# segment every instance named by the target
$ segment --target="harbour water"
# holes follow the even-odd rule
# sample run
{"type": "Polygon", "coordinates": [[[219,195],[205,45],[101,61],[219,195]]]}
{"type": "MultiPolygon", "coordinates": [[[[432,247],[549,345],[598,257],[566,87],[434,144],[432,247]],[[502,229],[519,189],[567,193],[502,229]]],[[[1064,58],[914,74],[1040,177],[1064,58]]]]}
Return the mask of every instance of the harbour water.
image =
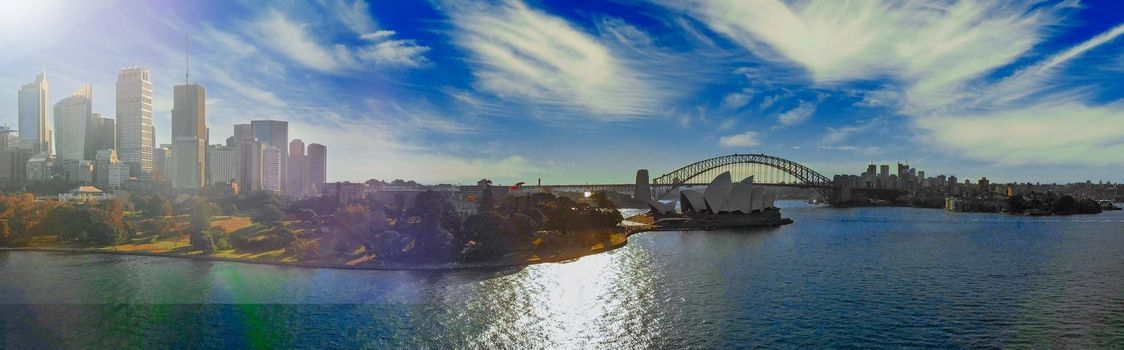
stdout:
{"type": "Polygon", "coordinates": [[[633,236],[625,248],[568,262],[507,269],[438,272],[313,269],[154,257],[30,252],[0,252],[0,348],[292,348],[450,348],[741,348],[752,346],[795,348],[852,347],[953,347],[1124,347],[1124,212],[1065,217],[1019,217],[904,208],[808,208],[797,202],[785,202],[784,216],[793,218],[796,224],[755,230],[696,232],[650,232],[633,236]]]}

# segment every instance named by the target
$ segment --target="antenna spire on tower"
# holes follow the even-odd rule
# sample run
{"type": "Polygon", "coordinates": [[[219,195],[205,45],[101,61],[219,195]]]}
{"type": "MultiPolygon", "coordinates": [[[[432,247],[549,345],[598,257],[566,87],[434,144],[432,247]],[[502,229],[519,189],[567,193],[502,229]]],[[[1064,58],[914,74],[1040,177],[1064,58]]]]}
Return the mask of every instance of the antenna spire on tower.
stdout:
{"type": "Polygon", "coordinates": [[[185,33],[185,85],[190,83],[190,75],[189,44],[190,38],[189,33],[185,33]]]}

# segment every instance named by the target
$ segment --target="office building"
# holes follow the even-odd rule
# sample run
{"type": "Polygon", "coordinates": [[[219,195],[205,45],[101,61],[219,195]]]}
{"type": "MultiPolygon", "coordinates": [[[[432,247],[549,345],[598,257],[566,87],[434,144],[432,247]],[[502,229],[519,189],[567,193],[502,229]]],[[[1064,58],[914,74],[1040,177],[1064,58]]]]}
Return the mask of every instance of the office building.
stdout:
{"type": "Polygon", "coordinates": [[[102,117],[100,113],[93,113],[93,127],[91,131],[92,136],[91,146],[93,155],[88,159],[95,159],[97,150],[112,149],[116,149],[116,124],[114,119],[102,117]]]}
{"type": "Polygon", "coordinates": [[[209,163],[207,167],[209,174],[210,181],[209,185],[218,184],[228,184],[233,182],[237,182],[236,177],[238,162],[237,154],[234,148],[225,146],[213,145],[208,148],[208,155],[209,163]]]}
{"type": "Polygon", "coordinates": [[[123,69],[118,75],[116,86],[117,149],[120,160],[130,166],[130,171],[133,176],[141,177],[152,172],[155,160],[154,150],[155,146],[155,131],[152,120],[152,84],[149,78],[149,71],[144,67],[135,66],[123,69]]]}
{"type": "Polygon", "coordinates": [[[284,153],[276,147],[268,146],[267,147],[263,141],[262,145],[261,168],[261,190],[277,193],[282,193],[283,179],[282,173],[284,158],[284,153]]]}
{"type": "Polygon", "coordinates": [[[51,143],[51,132],[48,122],[48,84],[45,71],[36,76],[35,82],[22,85],[18,94],[18,119],[21,142],[21,147],[30,149],[34,155],[43,152],[52,152],[51,143]]]}
{"type": "Polygon", "coordinates": [[[61,100],[54,105],[55,133],[57,155],[63,159],[80,159],[89,160],[93,158],[92,147],[93,114],[92,109],[92,88],[91,84],[85,84],[72,95],[61,100]]]}
{"type": "Polygon", "coordinates": [[[156,178],[167,180],[170,173],[169,167],[172,162],[171,157],[171,145],[162,145],[153,149],[153,169],[152,176],[156,178]]]}
{"type": "Polygon", "coordinates": [[[308,144],[307,151],[307,158],[309,173],[309,180],[313,185],[313,189],[317,189],[325,183],[326,183],[326,163],[327,155],[326,146],[316,143],[308,144]]]}
{"type": "MultiPolygon", "coordinates": [[[[0,187],[7,189],[15,188],[25,184],[27,177],[27,165],[32,155],[31,150],[17,147],[12,147],[8,144],[4,144],[0,149],[0,187]]],[[[10,129],[1,129],[0,135],[7,136],[11,136],[10,129]]]]}
{"type": "MultiPolygon", "coordinates": [[[[283,193],[285,184],[284,180],[287,171],[288,149],[288,123],[285,121],[269,120],[253,120],[251,124],[254,139],[262,143],[263,150],[273,147],[281,154],[281,160],[279,174],[281,188],[278,189],[283,193]]],[[[263,188],[268,181],[264,177],[267,175],[263,166],[263,188]]],[[[263,157],[263,163],[265,162],[263,157]]]]}
{"type": "Polygon", "coordinates": [[[197,84],[174,85],[173,98],[172,123],[172,138],[173,172],[171,178],[172,189],[180,190],[200,190],[205,184],[206,148],[205,91],[204,86],[197,84]]]}
{"type": "Polygon", "coordinates": [[[104,189],[116,189],[120,187],[123,182],[129,178],[130,166],[120,162],[115,150],[101,150],[97,152],[95,167],[95,182],[98,187],[104,189]]]}
{"type": "Polygon", "coordinates": [[[81,159],[60,159],[56,162],[59,169],[60,179],[66,183],[75,184],[93,184],[94,165],[92,161],[81,159]]]}
{"type": "Polygon", "coordinates": [[[40,182],[49,180],[53,171],[54,165],[54,157],[47,151],[42,151],[30,157],[27,162],[26,171],[27,175],[26,180],[29,182],[40,182]]]}
{"type": "Polygon", "coordinates": [[[305,143],[300,139],[293,139],[289,144],[289,151],[288,170],[286,179],[288,194],[293,197],[302,198],[308,196],[310,184],[308,174],[307,158],[305,154],[305,143]]]}
{"type": "Polygon", "coordinates": [[[262,145],[254,137],[253,129],[251,124],[235,124],[231,139],[237,156],[238,164],[236,170],[236,181],[239,185],[240,191],[245,192],[249,192],[261,190],[261,177],[262,145]]]}

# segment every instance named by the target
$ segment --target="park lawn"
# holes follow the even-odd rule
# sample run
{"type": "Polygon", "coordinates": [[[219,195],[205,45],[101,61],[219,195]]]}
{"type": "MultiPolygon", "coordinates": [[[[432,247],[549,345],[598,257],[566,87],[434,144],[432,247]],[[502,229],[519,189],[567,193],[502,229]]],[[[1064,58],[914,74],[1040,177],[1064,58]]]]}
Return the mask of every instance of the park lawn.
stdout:
{"type": "Polygon", "coordinates": [[[224,232],[232,233],[254,225],[251,221],[249,217],[235,216],[232,216],[212,221],[212,227],[220,227],[224,229],[224,232]]]}
{"type": "Polygon", "coordinates": [[[165,236],[151,242],[146,242],[127,244],[107,247],[103,249],[109,250],[129,252],[167,253],[187,251],[190,247],[190,236],[181,234],[169,237],[165,236]]]}

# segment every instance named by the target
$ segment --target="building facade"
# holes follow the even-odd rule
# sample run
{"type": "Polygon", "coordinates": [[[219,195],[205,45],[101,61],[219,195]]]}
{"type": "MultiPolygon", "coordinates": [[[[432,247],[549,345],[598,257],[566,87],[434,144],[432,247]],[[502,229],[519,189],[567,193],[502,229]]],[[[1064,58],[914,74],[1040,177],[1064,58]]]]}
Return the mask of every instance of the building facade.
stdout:
{"type": "Polygon", "coordinates": [[[288,171],[286,179],[287,183],[288,194],[293,197],[302,198],[308,196],[311,191],[309,190],[310,184],[308,176],[308,165],[307,158],[305,154],[305,143],[300,139],[293,139],[289,144],[289,150],[288,171]]]}
{"type": "Polygon", "coordinates": [[[35,82],[22,85],[18,94],[18,119],[21,142],[21,147],[30,149],[34,155],[44,151],[51,152],[51,132],[48,122],[48,84],[45,71],[36,76],[35,82]]]}
{"type": "Polygon", "coordinates": [[[133,176],[141,177],[152,172],[155,165],[155,132],[152,120],[152,85],[149,79],[149,71],[144,67],[135,66],[123,69],[118,75],[116,85],[117,148],[120,160],[130,166],[130,171],[133,176]]]}
{"type": "Polygon", "coordinates": [[[173,97],[172,124],[172,136],[173,172],[171,178],[172,188],[178,190],[198,191],[204,186],[206,171],[206,151],[205,88],[198,84],[174,85],[173,97]]]}
{"type": "Polygon", "coordinates": [[[319,189],[326,181],[326,169],[327,153],[326,146],[316,143],[308,144],[307,151],[308,172],[309,180],[315,189],[319,189]]]}
{"type": "Polygon", "coordinates": [[[72,95],[61,100],[54,106],[56,153],[60,158],[86,160],[93,159],[92,138],[93,123],[92,100],[92,88],[91,84],[85,84],[72,95]]]}
{"type": "Polygon", "coordinates": [[[236,177],[238,162],[237,154],[233,148],[219,145],[211,145],[208,150],[208,155],[209,163],[207,167],[210,175],[209,185],[218,184],[225,184],[237,182],[236,177]]]}
{"type": "MultiPolygon", "coordinates": [[[[277,191],[284,193],[285,182],[285,178],[287,174],[288,148],[288,123],[285,121],[271,120],[252,120],[251,125],[254,138],[258,141],[262,143],[263,150],[273,147],[279,152],[281,157],[280,161],[279,178],[279,187],[277,191]]],[[[263,166],[263,186],[274,179],[264,179],[267,175],[263,166]]]]}
{"type": "Polygon", "coordinates": [[[262,142],[261,188],[262,190],[277,193],[282,193],[283,188],[283,178],[282,173],[284,156],[282,152],[275,147],[266,145],[262,142]]]}

